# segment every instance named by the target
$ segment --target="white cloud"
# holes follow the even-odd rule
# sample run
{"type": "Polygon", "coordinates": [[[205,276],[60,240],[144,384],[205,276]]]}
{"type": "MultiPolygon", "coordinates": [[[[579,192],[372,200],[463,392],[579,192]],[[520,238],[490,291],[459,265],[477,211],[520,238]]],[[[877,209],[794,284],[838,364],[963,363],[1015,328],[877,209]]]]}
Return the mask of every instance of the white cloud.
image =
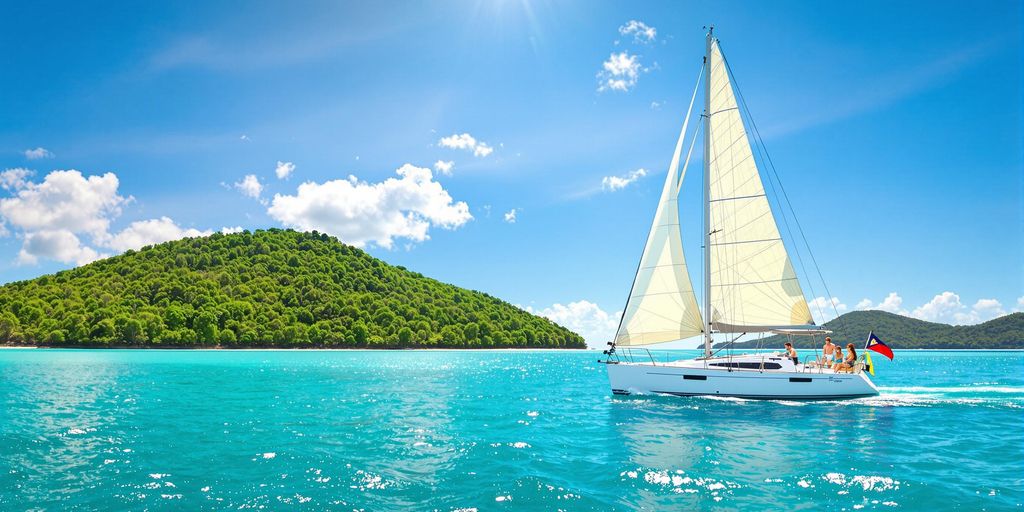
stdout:
{"type": "Polygon", "coordinates": [[[841,315],[848,309],[847,305],[841,302],[838,298],[833,296],[830,300],[823,296],[819,296],[812,300],[807,302],[809,308],[817,324],[820,325],[837,317],[836,312],[841,315]]]}
{"type": "Polygon", "coordinates": [[[247,197],[258,199],[263,191],[263,185],[255,175],[249,174],[244,177],[241,181],[234,183],[234,187],[247,197]]]}
{"type": "Polygon", "coordinates": [[[439,160],[434,163],[434,170],[438,172],[447,176],[451,175],[454,168],[454,161],[445,161],[439,160]]]}
{"type": "Polygon", "coordinates": [[[632,35],[635,42],[649,43],[655,40],[657,32],[655,28],[647,25],[641,21],[631,20],[624,25],[619,27],[619,33],[624,36],[632,35]]]}
{"type": "Polygon", "coordinates": [[[1002,305],[997,299],[979,299],[971,308],[971,312],[977,322],[982,322],[996,318],[1007,314],[1002,305]]]}
{"type": "Polygon", "coordinates": [[[275,173],[278,179],[287,179],[292,173],[296,167],[292,162],[286,162],[278,161],[275,169],[275,173]]]}
{"type": "Polygon", "coordinates": [[[14,229],[23,242],[18,257],[19,264],[37,264],[42,258],[69,264],[81,265],[108,256],[93,247],[102,247],[116,252],[183,237],[207,235],[211,232],[180,228],[168,217],[135,222],[116,234],[109,232],[111,221],[121,214],[121,208],[133,199],[118,194],[119,180],[114,173],[86,177],[76,170],[50,172],[41,183],[29,182],[25,173],[9,173],[0,177],[9,190],[16,192],[15,196],[0,200],[0,236],[8,235],[7,225],[14,229]],[[81,235],[90,236],[92,248],[85,244],[81,235]]]}
{"type": "Polygon", "coordinates": [[[504,218],[505,222],[510,223],[515,223],[517,219],[517,210],[518,209],[514,208],[504,214],[504,218]]]}
{"type": "Polygon", "coordinates": [[[180,227],[171,219],[165,216],[160,218],[133,222],[126,228],[107,239],[103,245],[120,252],[132,249],[139,249],[148,245],[152,245],[188,237],[198,237],[211,235],[212,231],[201,231],[191,228],[185,229],[180,227]]]}
{"type": "Polygon", "coordinates": [[[239,139],[242,141],[247,141],[245,142],[251,141],[250,137],[247,135],[246,134],[242,134],[239,139]]]}
{"type": "Polygon", "coordinates": [[[461,133],[441,138],[438,143],[441,146],[446,148],[468,150],[473,152],[474,156],[481,157],[486,157],[494,151],[493,148],[486,143],[478,140],[468,133],[461,133]]]}
{"type": "Polygon", "coordinates": [[[34,149],[28,149],[23,152],[26,159],[32,160],[48,158],[52,158],[54,157],[53,153],[46,149],[41,147],[38,147],[34,149]]]}
{"type": "Polygon", "coordinates": [[[464,133],[462,134],[455,134],[450,136],[444,137],[439,140],[439,145],[443,147],[454,149],[471,149],[475,147],[477,143],[476,139],[468,133],[464,133]]]}
{"type": "MultiPolygon", "coordinates": [[[[970,307],[962,303],[959,295],[950,291],[946,291],[935,296],[928,302],[910,311],[902,308],[903,300],[896,292],[892,292],[881,302],[876,305],[870,299],[863,299],[856,306],[856,310],[880,310],[911,317],[926,321],[958,325],[972,325],[1005,315],[1007,312],[999,301],[995,299],[980,299],[970,307]]],[[[1017,301],[1024,306],[1024,296],[1017,301]]]]}
{"type": "Polygon", "coordinates": [[[545,317],[583,336],[589,346],[599,348],[612,339],[622,312],[610,314],[601,309],[597,304],[585,300],[581,300],[564,305],[556,303],[550,307],[536,310],[530,307],[523,308],[528,312],[545,317]]]}
{"type": "Polygon", "coordinates": [[[885,299],[876,305],[870,300],[866,298],[861,300],[854,308],[858,310],[879,310],[902,315],[908,315],[908,312],[902,308],[903,299],[895,292],[891,292],[885,299]]]}
{"type": "Polygon", "coordinates": [[[454,230],[472,219],[468,205],[463,201],[455,202],[441,184],[433,180],[430,169],[406,164],[396,171],[398,178],[391,178],[379,183],[360,182],[354,175],[347,180],[335,180],[322,183],[306,182],[299,186],[296,195],[275,195],[267,214],[285,225],[303,230],[317,230],[335,235],[345,242],[360,247],[370,243],[391,249],[395,238],[407,238],[416,242],[427,240],[429,228],[433,226],[454,230]]]}
{"type": "Polygon", "coordinates": [[[964,325],[976,324],[1007,314],[1000,302],[994,299],[980,299],[970,308],[963,304],[958,294],[947,291],[937,295],[929,302],[915,309],[912,313],[913,317],[928,321],[964,325]]]}
{"type": "Polygon", "coordinates": [[[226,235],[240,233],[245,229],[240,226],[233,227],[223,227],[220,231],[221,233],[226,235]]]}
{"type": "Polygon", "coordinates": [[[907,315],[906,311],[901,308],[903,300],[896,292],[891,292],[884,300],[875,307],[876,309],[893,313],[907,315]]]}
{"type": "Polygon", "coordinates": [[[1024,312],[1024,296],[1022,296],[1017,299],[1017,305],[1015,309],[1015,312],[1024,312]]]}
{"type": "Polygon", "coordinates": [[[15,192],[25,187],[28,183],[28,178],[35,174],[31,170],[23,168],[12,168],[0,172],[0,187],[6,190],[15,192]]]}
{"type": "Polygon", "coordinates": [[[951,319],[967,308],[960,302],[960,298],[957,294],[947,291],[937,295],[929,302],[917,308],[912,312],[912,316],[920,319],[935,322],[941,322],[945,320],[951,319]]]}
{"type": "Polygon", "coordinates": [[[598,92],[609,90],[626,92],[636,85],[642,68],[637,55],[631,55],[626,51],[616,53],[612,53],[602,65],[602,70],[598,72],[597,76],[599,83],[598,92]]]}
{"type": "Polygon", "coordinates": [[[647,171],[641,168],[621,176],[607,176],[602,179],[602,189],[608,191],[614,191],[621,190],[639,179],[647,175],[647,171]]]}
{"type": "Polygon", "coordinates": [[[18,263],[33,265],[37,263],[39,258],[51,259],[64,263],[73,263],[77,265],[83,265],[105,256],[86,246],[82,245],[78,237],[73,233],[67,230],[45,230],[27,233],[24,238],[23,246],[19,253],[18,263]]]}
{"type": "Polygon", "coordinates": [[[95,237],[101,236],[107,232],[111,218],[120,214],[122,206],[130,200],[118,195],[119,180],[114,173],[85,177],[76,170],[50,172],[41,183],[25,183],[16,196],[0,200],[0,215],[12,226],[26,231],[65,230],[75,233],[87,233],[95,237]]]}

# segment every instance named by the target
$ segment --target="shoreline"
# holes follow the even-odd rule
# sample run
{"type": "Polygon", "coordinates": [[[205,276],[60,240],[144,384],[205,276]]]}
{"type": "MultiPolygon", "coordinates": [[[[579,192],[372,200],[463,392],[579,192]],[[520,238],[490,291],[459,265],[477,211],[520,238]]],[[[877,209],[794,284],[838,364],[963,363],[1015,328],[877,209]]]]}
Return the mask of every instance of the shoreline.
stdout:
{"type": "Polygon", "coordinates": [[[444,348],[424,348],[410,347],[388,348],[354,347],[235,347],[215,346],[193,347],[158,346],[133,346],[129,345],[109,346],[41,345],[27,344],[2,344],[0,350],[23,350],[28,349],[51,350],[89,350],[102,351],[107,350],[198,351],[237,352],[254,351],[362,351],[385,352],[424,351],[448,352],[453,351],[476,352],[520,352],[524,351],[547,352],[561,351],[572,352],[584,352],[597,349],[554,347],[550,348],[540,347],[475,348],[460,347],[444,348]]]}
{"type": "MultiPolygon", "coordinates": [[[[484,348],[455,347],[451,348],[380,348],[358,347],[227,347],[220,346],[200,347],[177,347],[155,346],[150,347],[130,346],[120,346],[98,347],[87,346],[11,344],[1,344],[0,350],[26,350],[30,349],[47,350],[92,350],[96,351],[113,350],[162,351],[248,352],[279,351],[312,352],[358,351],[371,352],[407,352],[411,351],[422,352],[590,352],[601,354],[603,350],[596,348],[572,348],[556,347],[552,348],[534,347],[484,348]]],[[[923,348],[902,349],[896,348],[900,352],[922,352],[926,351],[949,352],[1024,352],[1024,349],[987,348],[968,349],[923,348]]],[[[699,348],[685,349],[675,348],[667,349],[654,349],[655,352],[676,352],[699,351],[699,348]]]]}

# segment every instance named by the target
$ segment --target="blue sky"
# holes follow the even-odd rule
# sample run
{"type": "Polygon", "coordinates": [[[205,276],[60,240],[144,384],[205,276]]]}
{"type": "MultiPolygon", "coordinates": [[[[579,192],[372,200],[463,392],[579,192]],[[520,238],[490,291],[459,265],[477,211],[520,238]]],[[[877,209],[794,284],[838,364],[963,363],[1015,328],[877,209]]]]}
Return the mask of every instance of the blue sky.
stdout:
{"type": "MultiPolygon", "coordinates": [[[[445,281],[490,293],[555,318],[593,338],[608,336],[624,303],[703,53],[703,25],[712,22],[831,291],[845,309],[880,308],[938,321],[972,323],[1024,307],[1024,158],[1022,154],[1022,10],[1020,2],[637,2],[549,2],[509,0],[492,2],[254,3],[8,3],[0,23],[0,172],[0,283],[31,278],[149,242],[231,228],[317,227],[364,246],[375,256],[445,281]],[[638,178],[613,191],[601,183],[614,176],[638,178]],[[605,62],[621,55],[615,76],[600,76],[605,62]]],[[[696,191],[684,188],[684,241],[690,261],[698,261],[699,205],[687,212],[696,191]]]]}

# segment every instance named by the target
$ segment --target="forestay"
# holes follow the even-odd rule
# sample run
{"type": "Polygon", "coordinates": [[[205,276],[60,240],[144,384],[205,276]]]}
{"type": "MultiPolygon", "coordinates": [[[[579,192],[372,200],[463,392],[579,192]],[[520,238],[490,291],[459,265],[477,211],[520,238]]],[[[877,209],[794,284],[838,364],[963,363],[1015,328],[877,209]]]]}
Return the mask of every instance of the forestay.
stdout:
{"type": "Polygon", "coordinates": [[[710,225],[710,274],[713,329],[722,332],[758,332],[780,327],[812,324],[812,318],[792,264],[787,254],[762,183],[738,106],[725,62],[717,41],[713,40],[710,58],[709,136],[710,140],[709,177],[710,225]]]}

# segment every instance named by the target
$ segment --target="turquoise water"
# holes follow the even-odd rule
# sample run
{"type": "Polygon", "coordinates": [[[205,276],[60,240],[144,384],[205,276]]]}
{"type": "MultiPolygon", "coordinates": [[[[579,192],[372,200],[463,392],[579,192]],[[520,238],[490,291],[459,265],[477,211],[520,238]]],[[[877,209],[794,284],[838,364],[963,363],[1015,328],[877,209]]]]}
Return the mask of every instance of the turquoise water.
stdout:
{"type": "Polygon", "coordinates": [[[881,397],[843,402],[808,403],[610,395],[605,371],[593,352],[124,351],[0,350],[0,509],[154,509],[438,510],[779,509],[810,510],[1021,510],[1024,499],[1024,352],[898,352],[895,362],[876,359],[881,397]]]}

